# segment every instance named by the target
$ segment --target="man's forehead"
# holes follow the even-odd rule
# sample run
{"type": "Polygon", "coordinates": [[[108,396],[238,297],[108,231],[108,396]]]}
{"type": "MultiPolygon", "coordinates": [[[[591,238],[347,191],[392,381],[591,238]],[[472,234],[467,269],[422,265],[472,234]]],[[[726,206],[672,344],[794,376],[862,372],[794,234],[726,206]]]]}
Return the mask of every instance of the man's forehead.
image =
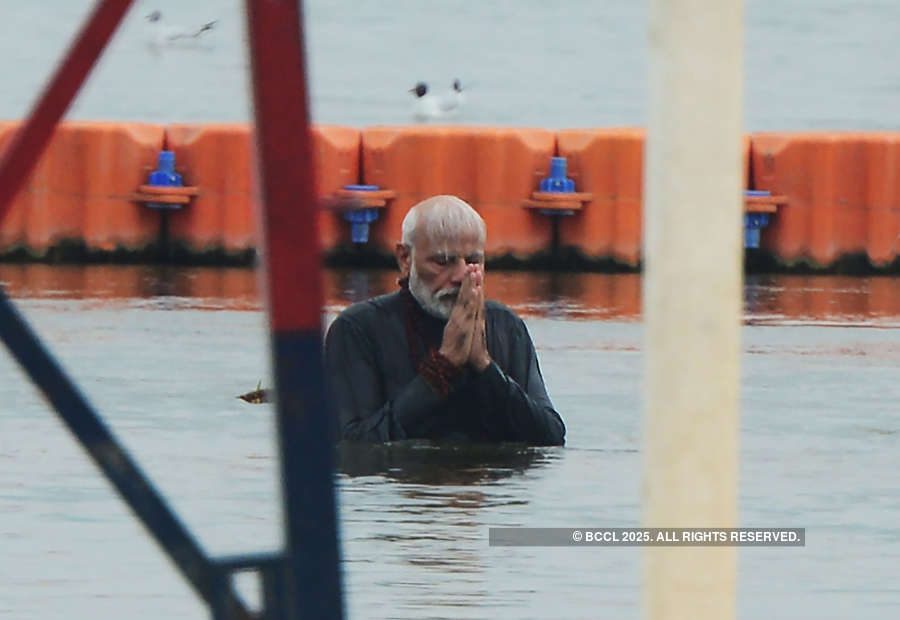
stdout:
{"type": "Polygon", "coordinates": [[[483,253],[483,242],[480,241],[476,235],[469,236],[447,237],[436,239],[423,239],[416,242],[416,249],[421,251],[426,255],[433,255],[437,254],[463,256],[474,254],[483,253]]]}

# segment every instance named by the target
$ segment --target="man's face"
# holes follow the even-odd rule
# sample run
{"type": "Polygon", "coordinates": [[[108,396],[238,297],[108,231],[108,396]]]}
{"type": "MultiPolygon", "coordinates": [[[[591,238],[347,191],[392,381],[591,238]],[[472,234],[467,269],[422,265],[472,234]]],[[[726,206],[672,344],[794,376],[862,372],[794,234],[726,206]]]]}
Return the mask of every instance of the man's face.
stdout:
{"type": "Polygon", "coordinates": [[[458,295],[467,271],[467,265],[476,264],[483,273],[484,259],[483,245],[475,235],[442,242],[433,242],[426,239],[417,240],[411,254],[405,262],[401,257],[401,268],[405,273],[404,262],[408,264],[409,287],[414,296],[429,313],[444,319],[448,318],[458,295]]]}

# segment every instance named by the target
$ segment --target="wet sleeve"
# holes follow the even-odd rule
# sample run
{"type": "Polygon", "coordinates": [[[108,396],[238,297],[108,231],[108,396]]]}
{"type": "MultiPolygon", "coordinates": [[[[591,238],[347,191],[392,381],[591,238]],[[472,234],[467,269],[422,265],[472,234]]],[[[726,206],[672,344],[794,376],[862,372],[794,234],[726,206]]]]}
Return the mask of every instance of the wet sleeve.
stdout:
{"type": "MultiPolygon", "coordinates": [[[[327,333],[325,347],[326,368],[338,422],[338,432],[341,439],[377,442],[400,440],[420,436],[421,430],[426,427],[435,410],[445,400],[430,388],[419,373],[391,400],[387,399],[378,362],[376,344],[371,335],[350,319],[339,316],[332,324],[327,333]]],[[[386,342],[381,345],[389,348],[397,344],[386,342]]],[[[392,355],[394,351],[386,351],[384,355],[392,355]]]]}
{"type": "Polygon", "coordinates": [[[532,445],[565,445],[565,426],[560,416],[554,408],[545,387],[532,341],[523,322],[517,318],[517,322],[509,328],[511,368],[508,374],[494,360],[483,372],[474,374],[473,381],[481,402],[482,414],[497,418],[488,425],[495,427],[499,425],[504,431],[503,439],[511,441],[522,441],[532,445]]]}

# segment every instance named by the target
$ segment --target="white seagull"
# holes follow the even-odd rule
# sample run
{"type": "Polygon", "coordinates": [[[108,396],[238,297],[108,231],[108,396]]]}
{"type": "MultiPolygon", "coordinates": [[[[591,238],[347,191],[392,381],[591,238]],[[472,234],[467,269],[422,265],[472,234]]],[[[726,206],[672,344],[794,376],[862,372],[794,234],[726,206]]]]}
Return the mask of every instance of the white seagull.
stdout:
{"type": "Polygon", "coordinates": [[[429,93],[427,83],[419,82],[409,92],[414,94],[416,98],[414,103],[413,116],[417,122],[426,122],[445,119],[456,115],[464,101],[464,97],[459,79],[453,81],[453,89],[448,95],[440,97],[429,93]]]}
{"type": "Polygon", "coordinates": [[[458,78],[453,80],[451,91],[446,99],[457,110],[461,108],[465,102],[465,96],[462,89],[460,80],[458,78]]]}

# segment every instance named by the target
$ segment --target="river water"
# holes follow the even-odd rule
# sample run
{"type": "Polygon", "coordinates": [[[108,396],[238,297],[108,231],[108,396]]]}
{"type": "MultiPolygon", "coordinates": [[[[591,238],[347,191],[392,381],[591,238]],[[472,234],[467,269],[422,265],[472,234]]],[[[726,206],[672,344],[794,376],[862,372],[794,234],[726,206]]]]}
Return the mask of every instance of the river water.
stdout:
{"type": "MultiPolygon", "coordinates": [[[[305,1],[313,120],[317,122],[357,126],[412,123],[411,86],[424,79],[437,94],[448,90],[453,79],[460,78],[468,100],[454,123],[569,128],[646,125],[648,64],[646,27],[649,2],[569,0],[558,5],[534,0],[356,0],[352,3],[327,0],[305,1]]],[[[822,129],[898,129],[900,125],[900,83],[894,68],[899,51],[900,4],[893,0],[744,0],[744,126],[748,131],[822,129]]],[[[243,0],[137,0],[70,113],[73,118],[132,120],[156,122],[243,121],[250,119],[243,0]],[[215,19],[216,27],[198,40],[178,39],[176,45],[160,44],[168,34],[188,33],[215,19]],[[144,17],[156,9],[162,12],[162,21],[152,25],[144,17]]],[[[4,97],[0,98],[0,118],[21,118],[58,59],[93,0],[43,0],[36,2],[3,1],[0,55],[5,61],[4,97]]]]}
{"type": "MultiPolygon", "coordinates": [[[[351,618],[638,618],[642,551],[635,548],[491,548],[486,544],[489,526],[611,527],[639,524],[642,327],[639,275],[490,273],[489,293],[523,315],[536,344],[550,394],[568,426],[566,448],[466,452],[403,449],[347,454],[338,479],[347,609],[351,618]]],[[[807,528],[806,547],[739,551],[739,618],[881,619],[898,615],[900,593],[896,578],[900,561],[900,417],[900,279],[754,275],[746,283],[741,415],[740,525],[807,528]]],[[[281,541],[272,409],[234,398],[269,380],[266,329],[253,270],[0,265],[0,281],[208,551],[218,555],[279,548],[281,541]]],[[[410,86],[423,79],[440,91],[460,77],[469,98],[455,123],[566,128],[646,124],[646,2],[577,0],[556,4],[524,0],[361,0],[351,3],[305,1],[313,121],[360,127],[411,122],[410,86]]],[[[95,470],[8,356],[0,355],[0,618],[206,618],[203,607],[95,470]]],[[[896,75],[900,5],[894,0],[745,0],[744,124],[745,130],[896,129],[900,126],[900,82],[896,75]]],[[[70,118],[169,122],[250,120],[244,26],[239,0],[138,0],[70,112],[70,118]],[[159,45],[164,35],[143,17],[158,8],[170,33],[218,20],[213,31],[197,42],[159,45]]],[[[6,78],[0,118],[22,118],[92,2],[87,0],[6,1],[0,43],[6,78]]],[[[327,272],[328,318],[347,303],[393,288],[395,275],[385,272],[327,272]]],[[[253,584],[241,581],[242,591],[253,600],[253,584]]]]}
{"type": "MultiPolygon", "coordinates": [[[[344,453],[338,482],[348,618],[635,618],[639,616],[641,548],[489,548],[486,535],[490,526],[579,527],[637,526],[640,522],[642,334],[639,274],[491,273],[488,292],[523,315],[536,345],[549,392],[569,428],[566,448],[457,451],[403,448],[344,453]]],[[[900,353],[900,278],[778,275],[753,277],[746,282],[743,336],[739,520],[743,527],[807,527],[806,547],[739,550],[739,617],[886,618],[900,609],[897,569],[900,564],[900,421],[898,417],[900,353]]],[[[0,282],[210,554],[219,555],[274,549],[281,545],[278,478],[271,406],[246,404],[235,396],[270,383],[265,319],[253,270],[122,266],[72,267],[0,264],[0,282]]],[[[100,476],[11,359],[0,354],[0,618],[200,618],[207,612],[100,476]]],[[[332,271],[326,272],[327,319],[353,300],[393,289],[396,275],[390,272],[332,271]]],[[[256,596],[252,582],[239,582],[249,601],[256,596]]]]}

